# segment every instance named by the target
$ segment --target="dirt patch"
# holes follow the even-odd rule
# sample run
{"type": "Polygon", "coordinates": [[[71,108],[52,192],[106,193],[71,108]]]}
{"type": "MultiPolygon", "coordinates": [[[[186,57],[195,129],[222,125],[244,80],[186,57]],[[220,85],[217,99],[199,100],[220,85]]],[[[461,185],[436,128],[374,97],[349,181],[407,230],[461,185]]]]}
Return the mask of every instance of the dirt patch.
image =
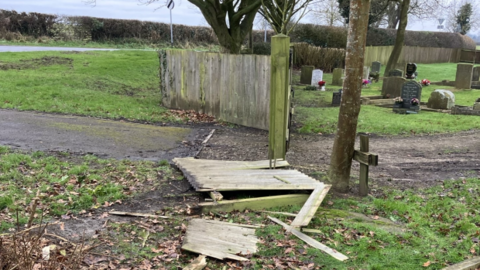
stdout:
{"type": "Polygon", "coordinates": [[[0,62],[0,70],[7,70],[14,69],[19,70],[32,69],[36,69],[44,66],[59,65],[66,65],[73,69],[73,59],[69,58],[60,57],[52,56],[45,56],[41,58],[39,58],[22,60],[18,63],[0,62]]]}
{"type": "MultiPolygon", "coordinates": [[[[148,89],[139,88],[135,88],[125,84],[112,81],[108,80],[96,80],[98,81],[88,82],[86,83],[88,88],[96,91],[107,92],[116,95],[135,96],[135,95],[139,96],[143,95],[143,93],[148,89]]],[[[84,65],[88,65],[88,63],[84,63],[84,65]]],[[[151,91],[151,89],[148,90],[151,91]]]]}

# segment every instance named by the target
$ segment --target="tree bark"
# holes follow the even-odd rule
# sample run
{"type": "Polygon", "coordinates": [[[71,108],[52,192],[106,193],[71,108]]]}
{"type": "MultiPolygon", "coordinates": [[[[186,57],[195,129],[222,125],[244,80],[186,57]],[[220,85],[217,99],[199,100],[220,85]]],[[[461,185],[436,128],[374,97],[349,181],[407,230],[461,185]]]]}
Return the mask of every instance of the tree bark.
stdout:
{"type": "Polygon", "coordinates": [[[386,76],[390,70],[394,68],[400,57],[401,53],[403,49],[405,34],[405,32],[408,20],[408,11],[410,4],[410,0],[403,0],[400,6],[401,10],[400,15],[400,20],[398,28],[395,42],[394,47],[388,61],[385,69],[384,76],[386,76]]]}
{"type": "Polygon", "coordinates": [[[339,114],[336,134],[332,151],[329,177],[336,191],[345,193],[349,191],[349,186],[351,165],[354,152],[354,148],[358,118],[361,105],[360,101],[365,50],[367,29],[369,20],[370,0],[351,0],[350,6],[349,23],[346,53],[346,77],[343,86],[343,91],[339,114]]]}

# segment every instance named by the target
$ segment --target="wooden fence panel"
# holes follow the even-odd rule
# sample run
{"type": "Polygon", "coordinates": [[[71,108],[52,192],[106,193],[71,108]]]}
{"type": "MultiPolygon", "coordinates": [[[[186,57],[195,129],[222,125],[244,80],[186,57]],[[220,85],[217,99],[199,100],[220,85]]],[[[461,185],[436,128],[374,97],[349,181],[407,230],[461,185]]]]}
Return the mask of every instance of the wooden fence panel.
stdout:
{"type": "MultiPolygon", "coordinates": [[[[455,63],[458,62],[459,57],[458,53],[460,49],[444,48],[416,47],[408,46],[404,46],[401,54],[399,60],[399,62],[407,63],[411,62],[418,63],[440,63],[451,62],[455,63]]],[[[388,59],[393,49],[393,46],[372,46],[366,47],[365,60],[365,65],[370,66],[372,61],[378,61],[385,65],[388,61],[388,59]]]]}
{"type": "Polygon", "coordinates": [[[268,130],[269,120],[270,60],[270,56],[248,55],[235,55],[187,51],[168,50],[159,53],[160,61],[161,90],[162,94],[162,105],[173,109],[194,110],[212,115],[219,119],[236,124],[268,130]]]}

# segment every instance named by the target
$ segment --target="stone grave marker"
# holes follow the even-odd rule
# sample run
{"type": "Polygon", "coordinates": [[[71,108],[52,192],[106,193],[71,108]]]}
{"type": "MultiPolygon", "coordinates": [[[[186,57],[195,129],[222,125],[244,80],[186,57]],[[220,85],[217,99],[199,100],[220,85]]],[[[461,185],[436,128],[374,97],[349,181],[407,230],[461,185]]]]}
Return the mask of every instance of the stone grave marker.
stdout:
{"type": "Polygon", "coordinates": [[[314,66],[302,66],[301,71],[300,83],[303,84],[310,84],[312,79],[312,71],[314,70],[314,66]]]}
{"type": "Polygon", "coordinates": [[[410,103],[413,98],[417,98],[419,102],[420,103],[421,99],[422,86],[418,82],[411,80],[413,81],[408,81],[403,84],[402,86],[401,95],[402,100],[403,98],[403,103],[394,105],[393,111],[399,113],[415,113],[419,111],[420,109],[420,104],[419,104],[415,106],[410,103]]]}
{"type": "Polygon", "coordinates": [[[342,79],[343,73],[343,69],[341,68],[335,68],[333,71],[332,85],[343,85],[343,81],[342,79]]]}
{"type": "Polygon", "coordinates": [[[472,81],[479,81],[480,79],[480,66],[477,66],[473,68],[472,79],[472,81]]]}
{"type": "Polygon", "coordinates": [[[417,75],[416,71],[417,69],[417,65],[414,63],[408,63],[406,66],[406,78],[409,79],[415,79],[416,75],[417,75]]]}
{"type": "Polygon", "coordinates": [[[342,93],[342,89],[339,89],[338,92],[334,92],[332,98],[332,106],[339,106],[341,102],[342,93]]]}
{"type": "Polygon", "coordinates": [[[375,62],[372,62],[371,68],[371,72],[374,73],[379,73],[381,68],[381,63],[377,61],[373,61],[375,62]]]}
{"type": "Polygon", "coordinates": [[[319,69],[314,69],[312,73],[311,85],[314,86],[318,86],[318,82],[323,80],[323,71],[319,69]]]}
{"type": "Polygon", "coordinates": [[[370,70],[371,69],[367,66],[364,66],[363,71],[363,79],[368,80],[369,80],[370,70]]]}
{"type": "Polygon", "coordinates": [[[389,77],[403,77],[403,71],[398,69],[393,69],[395,70],[390,70],[388,74],[389,77]]]}
{"type": "Polygon", "coordinates": [[[453,93],[451,91],[447,90],[439,89],[437,89],[432,92],[427,104],[427,108],[437,109],[450,110],[454,105],[455,107],[455,97],[453,93]]]}
{"type": "Polygon", "coordinates": [[[455,81],[455,87],[459,89],[470,89],[471,87],[472,82],[473,64],[459,63],[461,64],[457,64],[456,78],[455,81]]]}
{"type": "Polygon", "coordinates": [[[406,79],[402,77],[385,77],[383,80],[382,92],[381,93],[383,97],[388,98],[393,98],[401,96],[401,92],[403,84],[406,82],[406,79]]]}

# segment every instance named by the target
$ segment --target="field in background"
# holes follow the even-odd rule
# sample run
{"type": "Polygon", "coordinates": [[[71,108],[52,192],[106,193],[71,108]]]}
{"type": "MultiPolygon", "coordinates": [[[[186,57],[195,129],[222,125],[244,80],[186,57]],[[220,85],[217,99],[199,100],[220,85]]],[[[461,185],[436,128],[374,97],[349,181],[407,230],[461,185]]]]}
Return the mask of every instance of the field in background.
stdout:
{"type": "Polygon", "coordinates": [[[113,119],[125,119],[150,122],[162,122],[170,120],[166,109],[160,106],[161,99],[159,91],[158,66],[157,54],[153,51],[91,51],[89,52],[37,52],[15,53],[2,53],[2,59],[0,63],[0,108],[71,114],[90,116],[113,119]]]}

